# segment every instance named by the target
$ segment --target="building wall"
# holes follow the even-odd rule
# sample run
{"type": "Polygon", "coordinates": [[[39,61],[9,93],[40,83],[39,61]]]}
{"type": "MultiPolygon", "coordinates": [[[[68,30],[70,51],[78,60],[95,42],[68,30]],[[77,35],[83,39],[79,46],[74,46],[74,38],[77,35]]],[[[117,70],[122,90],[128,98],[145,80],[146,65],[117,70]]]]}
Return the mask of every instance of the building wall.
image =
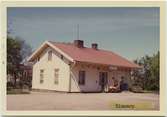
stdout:
{"type": "Polygon", "coordinates": [[[49,90],[64,91],[69,91],[69,82],[70,72],[70,68],[68,64],[68,62],[64,57],[63,61],[60,57],[60,54],[59,54],[54,51],[51,52],[53,52],[52,56],[52,60],[50,61],[48,61],[48,51],[53,49],[49,48],[47,48],[40,56],[40,60],[34,64],[33,68],[33,72],[32,87],[34,89],[45,89],[49,90]],[[58,84],[55,84],[54,69],[58,69],[57,68],[59,69],[59,79],[58,84]],[[40,80],[40,70],[43,69],[44,69],[44,81],[41,85],[40,80]]]}
{"type": "MultiPolygon", "coordinates": [[[[126,77],[125,78],[125,81],[128,83],[129,87],[131,86],[130,81],[130,73],[125,71],[113,71],[101,70],[103,69],[98,70],[98,69],[93,67],[89,67],[89,68],[83,65],[79,65],[75,66],[72,70],[71,68],[71,92],[97,92],[101,91],[101,86],[99,84],[99,72],[108,72],[108,87],[112,85],[113,84],[112,77],[114,77],[120,81],[122,76],[126,77]],[[79,78],[78,78],[79,76],[78,75],[80,70],[84,70],[86,73],[85,85],[80,85],[78,84],[79,78]]],[[[107,87],[106,88],[107,90],[107,87]]]]}
{"type": "Polygon", "coordinates": [[[43,89],[50,90],[61,91],[70,92],[68,91],[75,92],[99,92],[101,91],[101,87],[99,84],[99,72],[108,72],[108,85],[106,88],[112,85],[113,84],[112,77],[114,77],[120,81],[122,76],[124,76],[126,80],[129,85],[129,87],[131,86],[130,81],[130,74],[129,72],[121,71],[109,71],[102,69],[104,68],[97,69],[97,67],[88,66],[83,64],[84,65],[80,65],[78,64],[75,66],[70,68],[68,60],[64,58],[62,61],[61,56],[58,52],[52,51],[53,52],[51,61],[48,61],[48,51],[52,50],[51,48],[47,48],[40,56],[40,60],[33,65],[33,71],[32,88],[35,89],[43,89]],[[85,85],[79,85],[78,82],[79,78],[78,80],[79,75],[78,75],[80,70],[82,70],[86,71],[86,74],[85,85]],[[59,69],[59,83],[57,84],[54,83],[55,78],[54,75],[54,69],[58,69],[57,68],[59,69]],[[44,81],[41,85],[40,80],[40,70],[43,69],[44,69],[44,81]]]}
{"type": "Polygon", "coordinates": [[[84,91],[87,92],[91,91],[89,92],[94,91],[100,91],[100,87],[98,83],[99,78],[98,77],[98,72],[97,70],[90,67],[90,68],[83,66],[84,67],[77,65],[79,66],[74,67],[71,71],[71,92],[80,92],[84,91]],[[78,75],[80,70],[84,70],[86,72],[85,85],[80,85],[78,84],[79,78],[78,79],[79,75],[78,75]]]}

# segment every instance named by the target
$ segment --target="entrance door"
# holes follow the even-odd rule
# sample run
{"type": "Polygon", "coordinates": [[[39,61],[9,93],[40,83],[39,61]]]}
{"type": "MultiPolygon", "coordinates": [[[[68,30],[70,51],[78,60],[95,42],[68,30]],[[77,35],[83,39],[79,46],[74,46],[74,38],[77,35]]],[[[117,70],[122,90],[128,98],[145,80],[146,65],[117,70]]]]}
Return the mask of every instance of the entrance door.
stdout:
{"type": "Polygon", "coordinates": [[[101,87],[101,91],[104,92],[105,92],[105,88],[108,82],[108,76],[107,72],[100,72],[99,75],[99,84],[101,87]]]}

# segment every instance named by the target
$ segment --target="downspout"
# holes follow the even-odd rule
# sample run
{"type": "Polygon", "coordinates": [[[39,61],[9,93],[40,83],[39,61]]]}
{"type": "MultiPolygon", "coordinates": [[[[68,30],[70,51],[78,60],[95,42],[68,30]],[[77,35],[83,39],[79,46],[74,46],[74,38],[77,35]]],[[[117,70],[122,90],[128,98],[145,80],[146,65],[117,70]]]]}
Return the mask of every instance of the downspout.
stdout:
{"type": "Polygon", "coordinates": [[[75,60],[71,66],[70,64],[70,69],[69,70],[70,74],[69,83],[69,92],[71,92],[71,72],[75,65],[76,65],[76,61],[75,60]]]}

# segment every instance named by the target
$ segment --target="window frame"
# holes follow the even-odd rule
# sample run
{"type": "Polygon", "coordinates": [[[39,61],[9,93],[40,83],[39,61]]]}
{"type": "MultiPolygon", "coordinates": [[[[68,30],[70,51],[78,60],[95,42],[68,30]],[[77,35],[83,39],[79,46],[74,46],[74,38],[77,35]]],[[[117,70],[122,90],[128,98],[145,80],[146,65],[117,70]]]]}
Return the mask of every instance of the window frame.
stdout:
{"type": "Polygon", "coordinates": [[[53,54],[52,50],[49,50],[48,53],[48,61],[51,61],[52,59],[52,54],[53,54]]]}
{"type": "Polygon", "coordinates": [[[62,61],[64,58],[64,57],[61,53],[60,57],[62,61]]]}
{"type": "Polygon", "coordinates": [[[59,82],[59,68],[55,68],[54,71],[54,84],[58,84],[59,82]]]}
{"type": "Polygon", "coordinates": [[[82,70],[80,70],[78,74],[78,79],[79,77],[78,82],[78,84],[81,85],[85,85],[86,84],[85,80],[86,82],[86,71],[82,70]]]}
{"type": "Polygon", "coordinates": [[[44,82],[44,69],[40,69],[40,84],[43,84],[44,82]]]}
{"type": "Polygon", "coordinates": [[[41,61],[40,60],[40,57],[37,57],[37,62],[41,61]]]}

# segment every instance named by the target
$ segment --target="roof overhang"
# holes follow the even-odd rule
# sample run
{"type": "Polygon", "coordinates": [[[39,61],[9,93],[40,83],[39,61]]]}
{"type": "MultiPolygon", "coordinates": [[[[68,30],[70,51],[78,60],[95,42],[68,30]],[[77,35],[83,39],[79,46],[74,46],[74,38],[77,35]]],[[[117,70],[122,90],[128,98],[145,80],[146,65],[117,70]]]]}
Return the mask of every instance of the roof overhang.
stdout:
{"type": "Polygon", "coordinates": [[[87,64],[91,64],[99,66],[108,66],[106,67],[111,68],[112,66],[113,69],[122,68],[126,68],[134,70],[135,69],[141,69],[142,67],[134,63],[135,65],[135,67],[124,66],[114,65],[108,64],[96,63],[88,62],[80,61],[76,61],[76,63],[82,64],[80,63],[87,64]]]}

